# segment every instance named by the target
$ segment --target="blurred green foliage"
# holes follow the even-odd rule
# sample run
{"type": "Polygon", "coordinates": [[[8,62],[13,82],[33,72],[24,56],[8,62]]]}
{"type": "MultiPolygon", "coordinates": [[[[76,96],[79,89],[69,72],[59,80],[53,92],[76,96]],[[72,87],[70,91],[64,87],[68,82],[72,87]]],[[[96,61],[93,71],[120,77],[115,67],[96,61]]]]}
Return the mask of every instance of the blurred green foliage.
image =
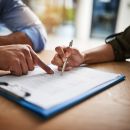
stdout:
{"type": "Polygon", "coordinates": [[[64,18],[68,21],[74,21],[75,19],[75,10],[72,8],[68,8],[70,9],[66,9],[65,14],[66,14],[66,18],[64,18]]]}

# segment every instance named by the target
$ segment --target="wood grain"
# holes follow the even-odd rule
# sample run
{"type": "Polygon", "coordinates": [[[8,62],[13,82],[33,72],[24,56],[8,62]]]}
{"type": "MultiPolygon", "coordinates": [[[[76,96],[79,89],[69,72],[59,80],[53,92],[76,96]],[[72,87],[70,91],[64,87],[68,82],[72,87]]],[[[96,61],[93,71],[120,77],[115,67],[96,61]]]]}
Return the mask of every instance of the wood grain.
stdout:
{"type": "MultiPolygon", "coordinates": [[[[124,74],[126,76],[126,80],[118,84],[87,100],[67,110],[48,120],[43,119],[35,114],[8,100],[2,97],[0,97],[0,130],[130,130],[130,62],[113,62],[109,63],[105,63],[92,65],[90,67],[101,70],[109,72],[120,73],[124,74]]],[[[38,55],[47,63],[50,63],[50,59],[53,57],[54,53],[50,51],[46,51],[38,55]]]]}

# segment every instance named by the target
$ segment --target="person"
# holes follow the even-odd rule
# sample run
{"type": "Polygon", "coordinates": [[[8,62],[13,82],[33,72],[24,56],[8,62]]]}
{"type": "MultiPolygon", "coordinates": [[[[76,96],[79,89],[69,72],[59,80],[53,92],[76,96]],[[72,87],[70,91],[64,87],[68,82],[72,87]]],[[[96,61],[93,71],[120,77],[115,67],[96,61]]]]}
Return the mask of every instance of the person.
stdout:
{"type": "Polygon", "coordinates": [[[80,52],[79,50],[72,48],[67,48],[59,47],[61,46],[55,48],[56,52],[57,52],[55,56],[53,58],[51,62],[53,64],[58,66],[58,70],[61,70],[64,62],[65,58],[68,57],[68,61],[67,65],[65,69],[67,72],[67,70],[71,70],[72,68],[77,67],[83,64],[91,64],[104,62],[115,61],[123,61],[128,58],[130,58],[130,26],[129,26],[122,32],[115,35],[111,35],[110,37],[107,37],[111,39],[106,42],[107,44],[102,45],[98,47],[88,50],[87,50],[84,52],[80,52]]]}
{"type": "Polygon", "coordinates": [[[45,46],[46,40],[46,33],[44,28],[41,22],[40,21],[32,11],[20,0],[0,0],[0,23],[4,23],[8,29],[9,29],[13,32],[11,34],[4,36],[0,36],[0,70],[11,71],[11,75],[12,74],[20,76],[21,75],[29,73],[27,72],[33,70],[35,65],[39,65],[42,69],[46,71],[47,73],[52,74],[53,72],[54,71],[41,61],[35,52],[39,52],[43,50],[45,46]],[[26,45],[23,44],[28,44],[26,45]]]}
{"type": "Polygon", "coordinates": [[[46,33],[45,29],[41,22],[38,18],[30,9],[30,8],[25,5],[22,1],[23,0],[0,0],[0,23],[4,24],[8,29],[12,31],[13,32],[9,35],[4,36],[0,36],[0,46],[6,45],[19,44],[27,44],[31,46],[34,50],[35,52],[39,52],[43,50],[45,46],[47,36],[46,33]]]}

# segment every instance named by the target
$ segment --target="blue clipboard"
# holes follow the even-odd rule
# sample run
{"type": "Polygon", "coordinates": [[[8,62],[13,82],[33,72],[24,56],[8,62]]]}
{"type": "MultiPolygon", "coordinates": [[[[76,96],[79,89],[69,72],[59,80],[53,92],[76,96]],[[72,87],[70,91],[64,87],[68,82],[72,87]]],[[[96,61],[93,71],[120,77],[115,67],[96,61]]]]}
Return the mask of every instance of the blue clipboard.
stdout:
{"type": "Polygon", "coordinates": [[[125,79],[125,76],[121,74],[122,75],[120,75],[114,79],[104,83],[105,84],[102,84],[91,89],[90,89],[79,96],[76,97],[62,103],[48,109],[44,109],[23,99],[18,99],[14,97],[9,95],[6,93],[0,91],[0,95],[1,95],[7,98],[7,99],[11,100],[28,109],[36,113],[42,117],[47,118],[51,117],[75,105],[93,96],[96,94],[97,94],[103,91],[104,90],[105,90],[122,81],[125,79]]]}

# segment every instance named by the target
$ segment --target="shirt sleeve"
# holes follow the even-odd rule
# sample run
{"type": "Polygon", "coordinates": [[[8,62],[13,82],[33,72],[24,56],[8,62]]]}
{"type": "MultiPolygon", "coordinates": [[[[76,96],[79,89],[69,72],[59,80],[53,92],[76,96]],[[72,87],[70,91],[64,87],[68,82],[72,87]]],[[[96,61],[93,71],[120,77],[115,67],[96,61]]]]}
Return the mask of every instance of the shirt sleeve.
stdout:
{"type": "Polygon", "coordinates": [[[2,22],[4,22],[9,29],[14,32],[23,32],[29,37],[33,44],[33,49],[37,52],[42,51],[40,50],[44,49],[47,37],[47,35],[44,27],[41,22],[35,14],[20,0],[5,0],[7,1],[2,0],[4,1],[3,3],[2,18],[2,22]]]}
{"type": "Polygon", "coordinates": [[[120,33],[118,34],[120,35],[115,36],[114,39],[109,41],[108,44],[112,44],[111,45],[114,51],[115,56],[115,60],[118,61],[122,61],[128,58],[130,58],[130,26],[127,28],[126,28],[124,32],[120,33]]]}

